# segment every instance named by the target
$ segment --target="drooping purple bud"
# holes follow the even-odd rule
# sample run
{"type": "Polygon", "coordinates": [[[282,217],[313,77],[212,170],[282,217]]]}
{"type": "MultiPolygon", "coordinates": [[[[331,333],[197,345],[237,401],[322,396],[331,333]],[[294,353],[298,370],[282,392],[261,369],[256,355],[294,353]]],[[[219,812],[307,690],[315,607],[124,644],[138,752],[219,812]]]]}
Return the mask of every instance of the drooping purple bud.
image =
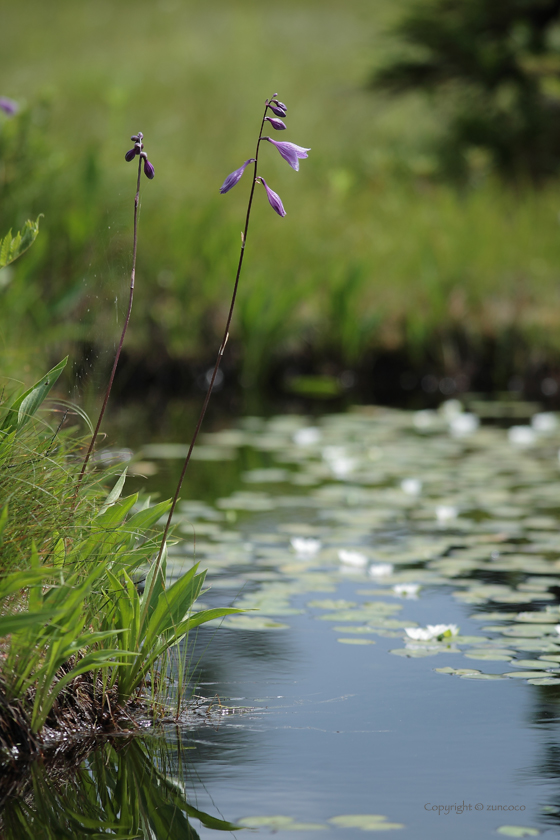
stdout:
{"type": "Polygon", "coordinates": [[[220,189],[220,193],[223,194],[227,192],[231,189],[238,183],[242,176],[246,167],[251,163],[256,161],[252,158],[244,162],[244,164],[229,175],[225,180],[220,189]]]}
{"type": "Polygon", "coordinates": [[[138,153],[136,148],[131,148],[125,155],[125,160],[128,162],[132,161],[136,155],[138,153]]]}
{"type": "Polygon", "coordinates": [[[287,112],[287,106],[283,103],[277,100],[276,101],[277,106],[287,112]]]}
{"type": "Polygon", "coordinates": [[[282,130],[286,129],[285,123],[280,119],[268,117],[265,117],[265,121],[269,121],[273,128],[277,130],[282,130]]]}
{"type": "Polygon", "coordinates": [[[287,141],[278,141],[272,140],[269,136],[260,138],[266,140],[271,143],[276,147],[280,154],[289,164],[294,170],[299,171],[299,160],[309,157],[307,153],[311,149],[302,147],[287,141]]]}
{"type": "Polygon", "coordinates": [[[19,110],[19,105],[16,101],[6,97],[1,96],[0,99],[0,109],[4,111],[8,116],[14,116],[19,110]]]}
{"type": "Polygon", "coordinates": [[[147,158],[144,161],[144,173],[148,179],[153,179],[155,174],[155,171],[153,166],[149,161],[147,158]]]}
{"type": "Polygon", "coordinates": [[[286,117],[287,113],[286,109],[270,104],[268,106],[273,112],[276,116],[281,117],[286,117]]]}
{"type": "Polygon", "coordinates": [[[271,206],[279,216],[284,217],[286,213],[281,200],[277,193],[276,193],[271,189],[268,186],[264,178],[260,177],[256,180],[259,180],[265,188],[269,202],[271,206]]]}

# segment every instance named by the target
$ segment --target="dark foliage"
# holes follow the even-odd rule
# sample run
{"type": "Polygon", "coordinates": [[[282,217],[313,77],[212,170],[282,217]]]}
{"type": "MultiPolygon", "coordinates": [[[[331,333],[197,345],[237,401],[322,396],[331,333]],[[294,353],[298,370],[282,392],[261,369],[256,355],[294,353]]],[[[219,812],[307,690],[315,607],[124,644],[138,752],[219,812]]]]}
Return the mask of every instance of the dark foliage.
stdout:
{"type": "Polygon", "coordinates": [[[445,118],[446,131],[439,157],[447,171],[461,176],[468,168],[468,152],[474,148],[484,150],[499,173],[510,180],[531,180],[538,183],[560,169],[560,0],[425,0],[414,5],[406,12],[394,32],[407,46],[407,51],[386,64],[372,77],[372,87],[398,93],[420,89],[434,93],[445,118]]]}

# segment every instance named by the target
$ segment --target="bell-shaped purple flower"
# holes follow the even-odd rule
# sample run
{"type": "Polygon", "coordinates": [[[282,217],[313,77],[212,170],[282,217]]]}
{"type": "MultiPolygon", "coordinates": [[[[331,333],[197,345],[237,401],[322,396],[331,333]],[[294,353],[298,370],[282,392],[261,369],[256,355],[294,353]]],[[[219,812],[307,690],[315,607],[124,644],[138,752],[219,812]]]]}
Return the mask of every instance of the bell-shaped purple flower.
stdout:
{"type": "Polygon", "coordinates": [[[155,174],[154,166],[148,161],[147,157],[144,161],[144,173],[149,180],[153,179],[155,174]]]}
{"type": "Polygon", "coordinates": [[[127,162],[131,162],[138,153],[139,155],[139,151],[140,150],[135,147],[131,149],[125,154],[125,159],[127,162]]]}
{"type": "Polygon", "coordinates": [[[4,111],[8,116],[13,116],[17,113],[19,109],[19,105],[16,101],[9,98],[1,96],[0,99],[0,109],[4,111]]]}
{"type": "Polygon", "coordinates": [[[286,213],[281,200],[277,193],[270,189],[266,182],[264,178],[260,177],[256,180],[259,180],[265,188],[269,202],[271,206],[279,216],[284,217],[286,213]]]}
{"type": "Polygon", "coordinates": [[[255,162],[255,159],[251,158],[244,162],[244,164],[229,175],[227,177],[222,185],[220,189],[220,193],[223,194],[227,192],[231,189],[238,183],[242,176],[244,172],[246,167],[251,163],[255,162]]]}
{"type": "Polygon", "coordinates": [[[265,117],[265,121],[269,121],[273,128],[277,130],[282,130],[286,129],[285,123],[280,119],[268,117],[265,117]]]}
{"type": "Polygon", "coordinates": [[[276,141],[268,137],[261,138],[272,143],[277,149],[282,157],[286,160],[293,169],[297,171],[299,170],[299,160],[304,159],[308,157],[307,152],[311,150],[287,141],[276,141]]]}

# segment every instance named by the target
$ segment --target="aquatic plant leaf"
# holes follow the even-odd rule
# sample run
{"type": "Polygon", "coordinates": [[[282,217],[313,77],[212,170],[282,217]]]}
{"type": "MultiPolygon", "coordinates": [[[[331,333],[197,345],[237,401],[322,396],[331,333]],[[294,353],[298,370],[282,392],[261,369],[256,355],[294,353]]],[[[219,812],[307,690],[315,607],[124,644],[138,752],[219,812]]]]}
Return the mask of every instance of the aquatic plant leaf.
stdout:
{"type": "Polygon", "coordinates": [[[342,828],[357,828],[366,831],[378,831],[405,828],[403,824],[387,822],[387,817],[379,815],[339,815],[329,819],[329,822],[342,828]]]}
{"type": "Polygon", "coordinates": [[[358,638],[339,638],[336,640],[340,643],[356,645],[368,645],[375,644],[374,640],[358,638]]]}
{"type": "Polygon", "coordinates": [[[541,678],[535,678],[527,680],[528,684],[539,685],[555,685],[560,684],[560,678],[548,677],[543,677],[541,678]]]}
{"type": "Polygon", "coordinates": [[[464,654],[466,658],[484,661],[504,661],[508,662],[512,661],[512,656],[497,651],[493,652],[476,651],[474,652],[465,652],[464,654]]]}
{"type": "Polygon", "coordinates": [[[468,673],[460,676],[461,679],[468,679],[491,680],[500,680],[505,678],[504,676],[496,674],[474,673],[468,673]]]}
{"type": "Polygon", "coordinates": [[[497,833],[507,836],[520,838],[541,835],[540,831],[534,828],[529,827],[504,825],[497,829],[497,833]]]}
{"type": "Polygon", "coordinates": [[[236,616],[224,622],[223,627],[228,629],[249,630],[253,630],[257,631],[264,630],[274,630],[289,629],[289,625],[274,621],[273,619],[263,616],[253,617],[242,615],[244,616],[236,616]]]}
{"type": "Polygon", "coordinates": [[[544,670],[548,668],[557,668],[560,666],[556,663],[550,661],[546,662],[539,659],[538,661],[532,660],[513,660],[512,664],[519,668],[529,669],[544,670]]]}

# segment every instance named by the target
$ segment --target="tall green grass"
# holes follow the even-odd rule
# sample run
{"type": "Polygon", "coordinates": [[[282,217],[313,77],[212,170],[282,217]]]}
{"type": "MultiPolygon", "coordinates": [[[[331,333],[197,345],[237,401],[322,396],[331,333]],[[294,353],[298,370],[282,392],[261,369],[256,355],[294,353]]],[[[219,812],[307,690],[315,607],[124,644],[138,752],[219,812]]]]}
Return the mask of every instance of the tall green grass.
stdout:
{"type": "MultiPolygon", "coordinates": [[[[88,474],[75,498],[81,459],[60,440],[60,429],[50,429],[46,436],[44,424],[35,425],[35,417],[66,364],[65,359],[31,388],[6,403],[0,415],[0,649],[0,763],[12,750],[25,751],[46,726],[55,737],[70,731],[94,731],[100,727],[116,726],[131,704],[151,705],[154,711],[166,700],[167,655],[201,624],[239,610],[217,609],[192,612],[206,576],[195,566],[168,587],[166,581],[165,546],[160,550],[161,535],[156,525],[169,509],[168,501],[153,506],[134,495],[121,499],[126,470],[102,501],[99,476],[88,474]],[[145,588],[141,592],[138,577],[145,576],[145,588]]],[[[178,714],[187,689],[183,682],[183,693],[176,701],[178,714]]],[[[188,649],[185,644],[181,674],[187,666],[188,649]]]]}
{"type": "Polygon", "coordinates": [[[80,344],[108,358],[125,308],[131,231],[129,173],[123,162],[124,139],[139,128],[149,137],[156,178],[140,222],[141,235],[134,318],[127,339],[128,352],[151,362],[169,357],[200,362],[213,359],[231,286],[248,183],[227,203],[217,192],[224,176],[243,161],[265,96],[275,89],[290,108],[288,139],[312,148],[306,167],[286,178],[285,165],[273,151],[262,159],[268,182],[279,190],[288,214],[284,220],[272,218],[263,193],[251,234],[230,349],[247,383],[262,381],[278,359],[302,352],[350,366],[379,349],[403,349],[416,359],[434,353],[443,369],[452,368],[456,348],[448,349],[457,333],[474,346],[518,335],[539,359],[559,360],[559,198],[555,182],[542,189],[504,190],[480,164],[475,182],[463,193],[437,181],[427,144],[439,131],[427,101],[412,95],[397,102],[365,91],[367,80],[393,46],[386,32],[407,1],[335,0],[265,4],[252,0],[202,2],[186,0],[60,3],[48,8],[34,0],[4,8],[5,45],[0,56],[0,76],[5,94],[26,99],[33,107],[14,121],[3,120],[0,133],[0,227],[45,212],[40,239],[0,292],[5,300],[0,313],[0,355],[7,366],[21,362],[36,368],[40,352],[32,350],[29,335],[38,333],[53,354],[80,344]]]}

